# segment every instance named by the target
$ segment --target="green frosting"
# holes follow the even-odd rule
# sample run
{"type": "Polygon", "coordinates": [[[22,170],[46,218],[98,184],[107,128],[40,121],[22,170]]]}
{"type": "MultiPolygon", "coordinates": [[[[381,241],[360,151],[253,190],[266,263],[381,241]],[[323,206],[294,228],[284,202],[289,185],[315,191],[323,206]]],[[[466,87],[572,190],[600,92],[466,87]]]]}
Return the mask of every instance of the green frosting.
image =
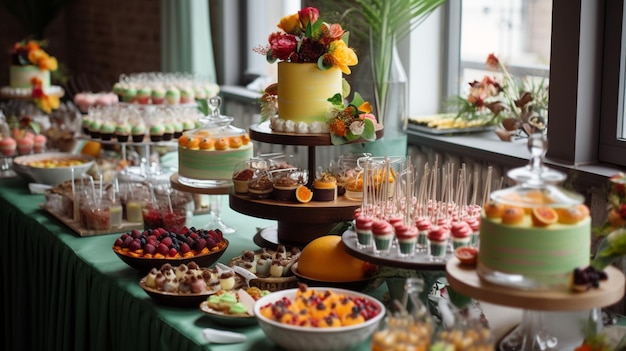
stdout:
{"type": "Polygon", "coordinates": [[[230,306],[229,313],[234,314],[243,314],[247,313],[247,309],[241,302],[237,302],[230,306]]]}
{"type": "Polygon", "coordinates": [[[216,295],[212,295],[207,298],[207,302],[210,304],[218,304],[220,301],[220,297],[216,295]]]}
{"type": "Polygon", "coordinates": [[[225,294],[221,294],[220,301],[220,302],[225,303],[230,303],[234,304],[237,303],[237,299],[235,295],[231,293],[223,293],[225,294]]]}
{"type": "Polygon", "coordinates": [[[137,125],[134,125],[131,130],[131,133],[136,135],[137,134],[144,134],[146,129],[145,125],[141,124],[137,125]]]}

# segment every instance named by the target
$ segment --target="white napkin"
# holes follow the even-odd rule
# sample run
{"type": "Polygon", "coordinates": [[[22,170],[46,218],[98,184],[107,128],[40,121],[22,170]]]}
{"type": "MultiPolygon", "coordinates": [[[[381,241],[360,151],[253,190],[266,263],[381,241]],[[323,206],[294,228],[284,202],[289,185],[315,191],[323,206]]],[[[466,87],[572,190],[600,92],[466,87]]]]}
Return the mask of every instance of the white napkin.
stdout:
{"type": "Polygon", "coordinates": [[[240,343],[246,341],[246,335],[239,333],[208,328],[204,328],[203,331],[203,335],[206,341],[210,343],[222,344],[231,343],[240,343]]]}

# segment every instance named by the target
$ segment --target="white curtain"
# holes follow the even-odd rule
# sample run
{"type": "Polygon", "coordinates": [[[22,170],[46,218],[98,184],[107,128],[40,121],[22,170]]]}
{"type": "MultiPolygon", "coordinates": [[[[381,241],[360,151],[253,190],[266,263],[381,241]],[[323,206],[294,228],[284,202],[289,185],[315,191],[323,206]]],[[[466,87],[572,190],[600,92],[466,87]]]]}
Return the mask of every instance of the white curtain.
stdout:
{"type": "Polygon", "coordinates": [[[209,8],[208,0],[161,0],[161,22],[162,46],[161,51],[163,72],[180,72],[196,74],[206,78],[215,83],[217,82],[210,29],[209,8]]]}

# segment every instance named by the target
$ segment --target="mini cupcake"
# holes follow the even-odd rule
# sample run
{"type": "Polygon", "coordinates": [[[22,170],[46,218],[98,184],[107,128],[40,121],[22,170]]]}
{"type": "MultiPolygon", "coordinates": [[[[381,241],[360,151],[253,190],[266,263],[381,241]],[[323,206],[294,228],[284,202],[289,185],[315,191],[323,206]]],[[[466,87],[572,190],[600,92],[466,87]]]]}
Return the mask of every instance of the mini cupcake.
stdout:
{"type": "Polygon", "coordinates": [[[100,132],[100,130],[102,123],[100,120],[94,119],[91,123],[89,127],[89,130],[91,138],[95,139],[99,139],[101,135],[100,132]]]}
{"type": "Polygon", "coordinates": [[[176,119],[172,124],[174,129],[174,132],[173,137],[177,139],[178,138],[183,134],[183,124],[180,120],[176,119]]]}
{"type": "Polygon", "coordinates": [[[123,95],[123,102],[131,103],[135,101],[137,93],[137,91],[135,87],[129,86],[124,90],[123,95]]]}
{"type": "Polygon", "coordinates": [[[403,224],[398,224],[395,228],[395,234],[398,241],[399,252],[401,256],[410,256],[414,254],[416,247],[418,232],[417,228],[414,226],[410,226],[403,224]]]}
{"type": "Polygon", "coordinates": [[[144,123],[143,122],[139,122],[139,123],[133,125],[131,129],[131,133],[133,142],[143,142],[144,139],[146,135],[146,127],[144,123]]]}
{"type": "Polygon", "coordinates": [[[0,142],[0,151],[2,155],[10,157],[14,155],[17,147],[17,144],[15,139],[11,137],[4,137],[0,142]]]}
{"type": "Polygon", "coordinates": [[[83,116],[81,123],[82,130],[85,135],[89,135],[90,133],[90,126],[92,122],[92,119],[87,115],[85,116],[83,116]]]}
{"type": "Polygon", "coordinates": [[[161,123],[156,123],[152,124],[149,131],[150,135],[150,140],[153,142],[159,142],[163,140],[163,136],[165,131],[164,125],[161,123]]]}
{"type": "Polygon", "coordinates": [[[271,196],[273,189],[273,184],[269,176],[270,175],[265,174],[260,176],[252,178],[248,183],[248,193],[251,198],[258,199],[263,199],[268,198],[271,196]]]}
{"type": "Polygon", "coordinates": [[[172,139],[174,135],[174,126],[170,123],[164,123],[163,125],[164,129],[163,138],[164,141],[168,141],[172,139]]]}
{"type": "Polygon", "coordinates": [[[288,175],[283,175],[274,180],[272,196],[275,200],[279,201],[296,202],[296,190],[300,183],[288,175]]]}
{"type": "Polygon", "coordinates": [[[248,193],[248,183],[253,176],[255,172],[251,169],[247,168],[237,172],[233,175],[233,179],[234,191],[237,193],[243,194],[248,193]]]}
{"type": "Polygon", "coordinates": [[[335,177],[328,173],[324,173],[320,178],[315,179],[312,185],[313,187],[313,201],[335,201],[337,197],[337,182],[335,177]]]}
{"type": "Polygon", "coordinates": [[[377,253],[383,253],[388,252],[391,246],[394,236],[393,227],[387,221],[380,219],[375,220],[372,226],[372,232],[374,240],[374,246],[377,253]]]}
{"type": "Polygon", "coordinates": [[[149,104],[151,99],[151,88],[145,86],[138,89],[137,90],[136,99],[139,104],[149,104]]]}
{"type": "Polygon", "coordinates": [[[178,88],[174,87],[171,87],[166,90],[165,97],[166,102],[171,105],[179,104],[180,102],[180,92],[178,88]]]}
{"type": "Polygon", "coordinates": [[[124,92],[125,90],[125,84],[121,82],[117,82],[113,85],[112,90],[112,92],[115,94],[118,101],[122,101],[124,92]]]}
{"type": "Polygon", "coordinates": [[[154,87],[152,91],[151,92],[151,100],[152,104],[163,104],[165,100],[165,94],[166,94],[165,90],[161,87],[154,87]]]}
{"type": "Polygon", "coordinates": [[[33,137],[23,137],[16,139],[17,149],[19,154],[22,155],[27,155],[31,153],[33,148],[34,142],[33,137]]]}
{"type": "Polygon", "coordinates": [[[271,277],[282,277],[285,271],[285,262],[279,259],[273,259],[271,265],[270,270],[269,272],[271,277]]]}
{"type": "Polygon", "coordinates": [[[116,139],[120,142],[127,142],[131,134],[132,129],[131,128],[130,124],[127,122],[121,122],[117,124],[115,131],[116,139]]]}
{"type": "Polygon", "coordinates": [[[185,119],[183,122],[183,132],[194,129],[195,128],[195,124],[193,120],[189,119],[185,119]]]}
{"type": "Polygon", "coordinates": [[[42,153],[45,149],[47,141],[46,135],[40,134],[35,135],[35,136],[33,140],[33,151],[36,153],[42,153]]]}
{"type": "Polygon", "coordinates": [[[428,235],[428,240],[430,252],[431,257],[435,259],[441,259],[445,257],[448,244],[448,240],[450,235],[450,231],[444,227],[438,226],[434,226],[429,230],[428,235]]]}
{"type": "Polygon", "coordinates": [[[454,221],[451,226],[450,233],[452,240],[453,249],[465,246],[469,246],[471,239],[472,234],[472,230],[469,226],[465,221],[454,221]]]}
{"type": "Polygon", "coordinates": [[[108,120],[103,122],[100,128],[100,138],[105,141],[107,141],[111,140],[115,132],[116,127],[114,123],[108,120]]]}
{"type": "Polygon", "coordinates": [[[185,86],[180,88],[180,103],[185,104],[191,103],[194,102],[195,94],[194,90],[190,87],[185,86]]]}

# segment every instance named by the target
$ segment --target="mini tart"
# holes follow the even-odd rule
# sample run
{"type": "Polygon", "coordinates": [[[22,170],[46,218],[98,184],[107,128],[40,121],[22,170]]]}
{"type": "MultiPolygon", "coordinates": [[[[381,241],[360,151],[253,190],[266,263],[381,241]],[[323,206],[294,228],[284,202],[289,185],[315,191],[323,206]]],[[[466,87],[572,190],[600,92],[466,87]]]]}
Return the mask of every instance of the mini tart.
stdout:
{"type": "Polygon", "coordinates": [[[248,182],[248,191],[249,195],[253,198],[260,199],[269,198],[273,190],[273,185],[268,176],[263,176],[258,178],[254,178],[248,182]]]}
{"type": "Polygon", "coordinates": [[[337,196],[337,180],[332,175],[324,174],[322,177],[315,180],[312,185],[313,187],[313,201],[332,201],[336,200],[337,196]]]}
{"type": "Polygon", "coordinates": [[[279,201],[283,201],[296,202],[296,190],[299,184],[296,180],[289,177],[280,177],[274,182],[273,187],[272,196],[275,200],[279,201]]]}

